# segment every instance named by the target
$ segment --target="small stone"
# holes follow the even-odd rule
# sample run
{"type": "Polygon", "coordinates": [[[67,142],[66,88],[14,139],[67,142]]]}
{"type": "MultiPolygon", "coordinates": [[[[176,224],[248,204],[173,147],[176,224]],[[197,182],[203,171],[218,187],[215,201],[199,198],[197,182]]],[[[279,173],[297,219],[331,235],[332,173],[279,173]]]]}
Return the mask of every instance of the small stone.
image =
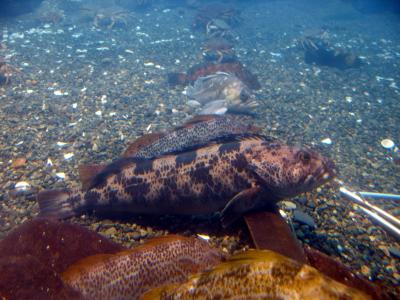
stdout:
{"type": "Polygon", "coordinates": [[[332,140],[330,138],[326,138],[322,140],[321,139],[321,143],[328,145],[331,145],[332,144],[332,140]]]}
{"type": "Polygon", "coordinates": [[[312,217],[305,213],[299,210],[295,210],[293,216],[293,218],[294,220],[306,225],[311,226],[309,227],[315,228],[317,227],[315,222],[314,221],[312,217]]]}
{"type": "Polygon", "coordinates": [[[282,201],[283,206],[288,210],[295,210],[297,206],[296,205],[296,204],[290,201],[282,201]]]}
{"type": "Polygon", "coordinates": [[[388,249],[391,255],[397,258],[400,258],[400,249],[396,247],[391,247],[388,249]]]}
{"type": "Polygon", "coordinates": [[[22,157],[15,159],[12,163],[11,167],[15,169],[17,169],[23,167],[26,163],[27,159],[25,157],[22,157]]]}
{"type": "Polygon", "coordinates": [[[364,266],[361,267],[361,272],[364,276],[369,277],[370,275],[371,270],[370,269],[369,267],[364,265],[364,266]]]}
{"type": "Polygon", "coordinates": [[[105,233],[103,234],[110,236],[115,235],[117,233],[117,229],[115,227],[111,227],[109,228],[103,232],[105,233]]]}

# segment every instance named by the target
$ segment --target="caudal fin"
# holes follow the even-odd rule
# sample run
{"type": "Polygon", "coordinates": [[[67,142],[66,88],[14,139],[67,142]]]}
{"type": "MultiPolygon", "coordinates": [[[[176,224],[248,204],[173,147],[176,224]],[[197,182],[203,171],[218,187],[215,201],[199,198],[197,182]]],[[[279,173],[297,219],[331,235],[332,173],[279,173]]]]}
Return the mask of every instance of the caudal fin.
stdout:
{"type": "Polygon", "coordinates": [[[63,189],[65,190],[52,190],[39,192],[37,199],[39,206],[40,210],[39,217],[46,218],[50,218],[63,219],[71,217],[75,215],[73,208],[70,202],[70,191],[63,189]]]}

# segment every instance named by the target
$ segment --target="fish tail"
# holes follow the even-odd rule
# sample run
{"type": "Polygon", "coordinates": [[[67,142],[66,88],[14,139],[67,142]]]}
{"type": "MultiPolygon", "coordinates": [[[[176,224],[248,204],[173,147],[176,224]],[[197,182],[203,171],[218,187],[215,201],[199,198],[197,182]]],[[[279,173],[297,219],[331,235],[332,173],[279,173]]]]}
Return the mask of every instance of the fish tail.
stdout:
{"type": "Polygon", "coordinates": [[[52,190],[39,192],[37,199],[39,206],[40,210],[39,217],[44,218],[50,218],[63,219],[71,217],[76,214],[70,200],[70,191],[66,189],[60,189],[58,190],[52,190]]]}

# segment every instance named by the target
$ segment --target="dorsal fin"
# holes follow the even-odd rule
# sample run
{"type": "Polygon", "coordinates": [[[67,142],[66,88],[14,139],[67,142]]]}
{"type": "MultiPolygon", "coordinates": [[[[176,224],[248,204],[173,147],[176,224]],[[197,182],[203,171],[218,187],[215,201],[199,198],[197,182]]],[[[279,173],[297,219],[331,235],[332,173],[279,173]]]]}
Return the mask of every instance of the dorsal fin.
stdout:
{"type": "Polygon", "coordinates": [[[190,127],[196,124],[213,120],[220,118],[222,117],[218,115],[198,115],[189,120],[180,126],[176,127],[175,130],[179,129],[184,128],[190,127]]]}
{"type": "Polygon", "coordinates": [[[270,142],[274,142],[278,141],[277,139],[273,137],[260,134],[259,133],[249,132],[250,133],[237,134],[233,134],[235,135],[219,138],[214,141],[220,143],[239,142],[247,140],[256,140],[270,142]]]}
{"type": "Polygon", "coordinates": [[[148,146],[158,140],[162,137],[167,133],[162,132],[158,132],[156,133],[152,133],[144,135],[140,137],[130,144],[128,145],[127,149],[123,152],[122,156],[125,157],[133,157],[141,150],[145,147],[148,146]]]}
{"type": "Polygon", "coordinates": [[[106,166],[107,165],[99,164],[90,164],[86,165],[79,165],[78,168],[79,176],[82,186],[83,189],[86,190],[90,187],[91,183],[96,176],[103,171],[106,166]]]}
{"type": "MultiPolygon", "coordinates": [[[[262,263],[282,261],[295,266],[301,266],[302,264],[292,259],[270,250],[261,250],[251,249],[244,252],[233,255],[224,262],[223,262],[212,269],[205,272],[201,275],[210,274],[216,274],[221,272],[225,272],[233,267],[239,267],[245,265],[245,264],[262,263]]],[[[198,273],[190,278],[196,278],[200,275],[198,273]]]]}
{"type": "MultiPolygon", "coordinates": [[[[111,175],[121,173],[122,169],[129,165],[142,161],[146,161],[146,159],[130,157],[124,157],[119,159],[118,159],[109,164],[105,166],[96,174],[91,178],[91,180],[86,181],[87,183],[85,184],[86,190],[89,190],[100,185],[104,183],[107,178],[111,175]]],[[[88,176],[87,179],[89,179],[88,176]]]]}
{"type": "Polygon", "coordinates": [[[167,242],[183,241],[187,240],[192,239],[191,237],[187,237],[179,235],[171,234],[163,236],[161,236],[152,238],[146,241],[145,242],[145,243],[138,246],[134,248],[121,251],[114,254],[114,256],[122,256],[129,255],[135,252],[137,252],[144,251],[159,245],[169,243],[167,242]]]}

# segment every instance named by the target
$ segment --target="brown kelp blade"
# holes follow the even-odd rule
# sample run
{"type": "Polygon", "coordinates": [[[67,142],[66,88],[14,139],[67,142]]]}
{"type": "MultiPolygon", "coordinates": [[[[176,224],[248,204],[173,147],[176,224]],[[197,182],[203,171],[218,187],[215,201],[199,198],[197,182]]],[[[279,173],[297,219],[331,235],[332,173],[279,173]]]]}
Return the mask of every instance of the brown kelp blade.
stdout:
{"type": "Polygon", "coordinates": [[[307,263],[307,260],[302,247],[299,242],[292,233],[284,218],[280,216],[279,212],[275,209],[277,211],[262,211],[250,213],[244,217],[252,238],[254,244],[257,249],[271,250],[303,263],[307,263]]]}
{"type": "Polygon", "coordinates": [[[304,249],[309,264],[318,270],[331,278],[336,280],[342,283],[362,291],[370,295],[375,299],[393,299],[382,288],[357,275],[352,273],[350,269],[338,261],[319,251],[305,244],[304,249]]]}

